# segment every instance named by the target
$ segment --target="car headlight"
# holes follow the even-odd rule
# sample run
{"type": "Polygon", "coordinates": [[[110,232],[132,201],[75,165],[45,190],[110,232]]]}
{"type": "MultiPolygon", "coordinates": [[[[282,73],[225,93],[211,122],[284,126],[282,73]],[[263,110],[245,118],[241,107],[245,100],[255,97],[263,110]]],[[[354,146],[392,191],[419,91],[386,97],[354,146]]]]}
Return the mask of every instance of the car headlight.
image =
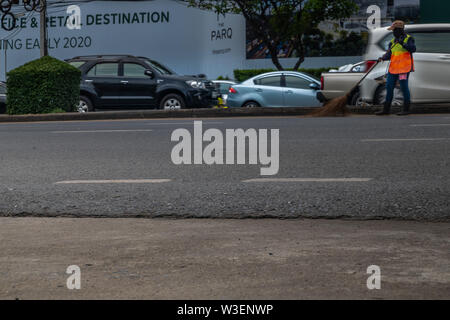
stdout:
{"type": "Polygon", "coordinates": [[[194,88],[199,88],[203,89],[205,88],[205,84],[201,81],[191,80],[185,82],[190,86],[194,88]]]}

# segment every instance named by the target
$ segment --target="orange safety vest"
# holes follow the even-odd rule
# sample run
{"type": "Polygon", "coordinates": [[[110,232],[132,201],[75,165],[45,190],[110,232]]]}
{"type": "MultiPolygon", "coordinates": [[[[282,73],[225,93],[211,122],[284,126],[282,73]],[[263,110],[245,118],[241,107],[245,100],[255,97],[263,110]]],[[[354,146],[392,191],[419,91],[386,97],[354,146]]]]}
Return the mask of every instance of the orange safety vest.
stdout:
{"type": "MultiPolygon", "coordinates": [[[[407,50],[399,43],[395,43],[395,38],[391,42],[391,61],[389,71],[392,74],[402,74],[412,72],[414,71],[414,62],[412,54],[407,50]]],[[[412,37],[408,34],[403,43],[403,44],[407,44],[408,40],[412,37]]]]}

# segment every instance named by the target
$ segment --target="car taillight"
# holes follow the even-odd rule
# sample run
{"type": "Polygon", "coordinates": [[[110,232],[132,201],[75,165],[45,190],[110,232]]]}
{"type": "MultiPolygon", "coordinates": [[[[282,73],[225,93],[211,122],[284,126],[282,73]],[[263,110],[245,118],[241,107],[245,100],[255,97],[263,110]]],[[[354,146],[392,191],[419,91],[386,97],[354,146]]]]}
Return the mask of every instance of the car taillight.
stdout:
{"type": "Polygon", "coordinates": [[[366,72],[368,72],[377,61],[375,60],[370,60],[366,61],[366,72]]]}
{"type": "Polygon", "coordinates": [[[321,76],[321,90],[324,90],[324,78],[325,77],[321,76]]]}
{"type": "Polygon", "coordinates": [[[232,86],[229,90],[229,93],[232,94],[236,94],[237,92],[232,86]]]}

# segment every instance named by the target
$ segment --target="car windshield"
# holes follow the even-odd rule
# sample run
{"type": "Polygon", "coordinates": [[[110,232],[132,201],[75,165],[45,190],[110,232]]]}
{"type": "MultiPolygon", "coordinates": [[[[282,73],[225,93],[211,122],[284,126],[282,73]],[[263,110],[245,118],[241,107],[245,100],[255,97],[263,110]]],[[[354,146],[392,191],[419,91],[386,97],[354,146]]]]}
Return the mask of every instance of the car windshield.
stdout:
{"type": "MultiPolygon", "coordinates": [[[[417,49],[417,53],[441,53],[445,54],[450,53],[450,30],[425,30],[423,31],[411,31],[407,33],[414,37],[415,42],[417,49]]],[[[387,50],[389,49],[389,44],[393,38],[393,34],[387,34],[378,44],[382,49],[387,50]]]]}
{"type": "Polygon", "coordinates": [[[68,63],[74,67],[79,68],[87,62],[84,61],[73,61],[68,63]]]}
{"type": "Polygon", "coordinates": [[[165,75],[176,75],[176,73],[170,69],[156,61],[148,59],[145,59],[145,60],[152,68],[160,73],[160,74],[165,75]]]}

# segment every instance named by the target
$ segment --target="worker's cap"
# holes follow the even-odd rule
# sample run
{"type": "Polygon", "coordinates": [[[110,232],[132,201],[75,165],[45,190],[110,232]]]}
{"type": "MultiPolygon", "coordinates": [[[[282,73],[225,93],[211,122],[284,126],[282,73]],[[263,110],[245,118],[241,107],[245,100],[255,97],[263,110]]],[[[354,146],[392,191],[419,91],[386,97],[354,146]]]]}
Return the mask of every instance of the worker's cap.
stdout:
{"type": "Polygon", "coordinates": [[[392,25],[387,29],[391,31],[397,28],[399,28],[404,29],[405,27],[405,22],[404,22],[400,20],[396,20],[398,21],[394,21],[392,25]]]}

